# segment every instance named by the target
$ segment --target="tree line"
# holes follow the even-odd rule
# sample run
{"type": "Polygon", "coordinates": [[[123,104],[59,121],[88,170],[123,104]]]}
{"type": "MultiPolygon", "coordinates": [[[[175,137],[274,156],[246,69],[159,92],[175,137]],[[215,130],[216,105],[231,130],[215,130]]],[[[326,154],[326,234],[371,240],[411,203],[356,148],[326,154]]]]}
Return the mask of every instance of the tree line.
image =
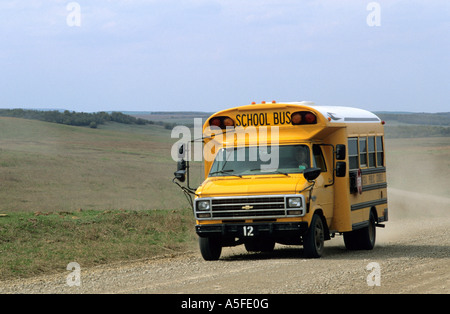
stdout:
{"type": "Polygon", "coordinates": [[[375,112],[381,120],[390,121],[396,121],[401,123],[423,125],[431,125],[446,126],[450,126],[450,112],[434,113],[379,113],[375,112]]]}
{"type": "Polygon", "coordinates": [[[114,122],[126,124],[139,124],[137,125],[153,124],[153,122],[144,119],[138,118],[118,112],[107,113],[107,112],[88,113],[71,111],[67,110],[63,111],[54,110],[48,111],[36,110],[14,109],[0,109],[0,116],[21,118],[38,120],[76,126],[88,126],[95,129],[97,126],[106,122],[114,122]]]}
{"type": "MultiPolygon", "coordinates": [[[[135,117],[119,112],[113,112],[109,113],[105,112],[88,113],[71,111],[65,110],[66,111],[51,110],[47,111],[39,110],[13,109],[0,109],[0,116],[22,118],[38,120],[76,126],[86,126],[94,128],[106,122],[114,122],[126,124],[135,124],[140,125],[151,124],[160,125],[167,129],[171,129],[178,124],[161,121],[153,121],[135,117]]],[[[381,119],[388,121],[385,131],[388,138],[406,138],[417,137],[440,136],[450,136],[450,112],[444,113],[376,113],[381,119]],[[407,123],[411,125],[390,125],[389,121],[396,121],[402,123],[407,123]]],[[[190,128],[194,125],[186,125],[190,128]]]]}
{"type": "Polygon", "coordinates": [[[385,132],[387,138],[404,138],[427,137],[450,137],[450,112],[432,113],[379,113],[376,113],[381,120],[387,121],[385,132]],[[394,124],[390,124],[390,122],[395,122],[394,124]]]}

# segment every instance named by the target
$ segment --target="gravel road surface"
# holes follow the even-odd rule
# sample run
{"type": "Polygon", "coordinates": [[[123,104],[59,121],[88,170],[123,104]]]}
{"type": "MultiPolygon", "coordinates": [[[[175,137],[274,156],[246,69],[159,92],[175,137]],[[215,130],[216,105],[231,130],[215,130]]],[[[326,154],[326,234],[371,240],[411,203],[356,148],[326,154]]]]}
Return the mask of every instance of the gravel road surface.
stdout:
{"type": "Polygon", "coordinates": [[[184,293],[219,294],[223,293],[252,294],[268,293],[272,294],[301,293],[450,293],[450,199],[445,197],[419,196],[415,193],[390,189],[389,194],[390,221],[386,223],[386,228],[377,228],[377,244],[373,251],[346,251],[341,235],[325,243],[326,249],[323,257],[319,259],[304,259],[302,247],[277,245],[273,253],[247,253],[243,247],[224,248],[220,261],[205,262],[197,249],[188,252],[126,263],[113,264],[86,269],[81,265],[81,286],[69,286],[66,279],[70,271],[54,275],[0,283],[0,293],[142,293],[161,294],[184,293]]]}

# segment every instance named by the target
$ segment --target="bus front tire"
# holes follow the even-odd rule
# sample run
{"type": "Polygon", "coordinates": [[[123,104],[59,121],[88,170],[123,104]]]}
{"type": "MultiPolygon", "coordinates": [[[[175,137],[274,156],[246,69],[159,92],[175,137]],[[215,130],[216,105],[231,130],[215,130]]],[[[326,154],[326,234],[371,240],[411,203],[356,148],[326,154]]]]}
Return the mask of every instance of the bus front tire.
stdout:
{"type": "Polygon", "coordinates": [[[222,245],[221,240],[220,238],[212,237],[200,237],[199,239],[199,243],[200,251],[204,260],[209,261],[218,260],[220,257],[222,250],[222,245]]]}
{"type": "Polygon", "coordinates": [[[325,231],[324,225],[321,218],[318,214],[314,214],[309,229],[303,239],[304,255],[309,258],[318,258],[322,256],[323,251],[324,247],[325,231]]]}

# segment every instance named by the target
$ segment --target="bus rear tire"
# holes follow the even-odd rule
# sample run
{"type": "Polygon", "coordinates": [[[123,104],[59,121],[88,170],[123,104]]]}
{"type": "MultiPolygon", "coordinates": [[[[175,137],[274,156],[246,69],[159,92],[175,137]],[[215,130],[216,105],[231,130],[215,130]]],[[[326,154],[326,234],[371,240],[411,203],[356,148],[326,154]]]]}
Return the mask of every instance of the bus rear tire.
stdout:
{"type": "Polygon", "coordinates": [[[212,237],[200,237],[199,239],[199,243],[200,251],[204,260],[209,261],[218,260],[220,257],[222,249],[222,245],[221,240],[220,238],[212,237]]]}
{"type": "Polygon", "coordinates": [[[309,258],[317,258],[321,257],[324,249],[325,230],[324,225],[321,218],[318,214],[314,214],[312,219],[311,224],[306,234],[303,239],[304,255],[309,258]]]}
{"type": "Polygon", "coordinates": [[[376,236],[375,217],[373,213],[374,212],[370,212],[368,226],[361,229],[348,232],[344,233],[344,241],[345,245],[348,250],[371,250],[375,247],[376,236]]]}

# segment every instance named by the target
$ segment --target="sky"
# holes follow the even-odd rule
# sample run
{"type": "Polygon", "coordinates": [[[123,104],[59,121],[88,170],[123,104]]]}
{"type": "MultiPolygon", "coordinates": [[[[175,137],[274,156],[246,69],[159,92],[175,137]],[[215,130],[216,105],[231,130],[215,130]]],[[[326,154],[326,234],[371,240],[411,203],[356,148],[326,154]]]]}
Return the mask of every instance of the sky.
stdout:
{"type": "Polygon", "coordinates": [[[377,111],[450,112],[450,0],[381,0],[377,1],[355,0],[208,0],[1,0],[0,5],[0,108],[53,108],[87,112],[108,111],[203,111],[212,112],[260,101],[312,101],[318,105],[350,106],[377,111]]]}

